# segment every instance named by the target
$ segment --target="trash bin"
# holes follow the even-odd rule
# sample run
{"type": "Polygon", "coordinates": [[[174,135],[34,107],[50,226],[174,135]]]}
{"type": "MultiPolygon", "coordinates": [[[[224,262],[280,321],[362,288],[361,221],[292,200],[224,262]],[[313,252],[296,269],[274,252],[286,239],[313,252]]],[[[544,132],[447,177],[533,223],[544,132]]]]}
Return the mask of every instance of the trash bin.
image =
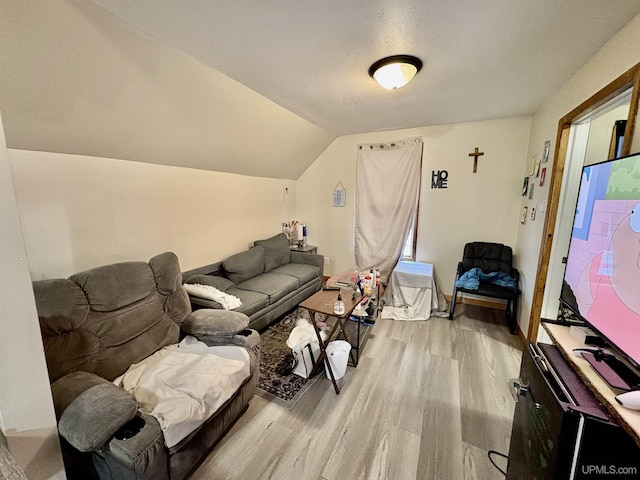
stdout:
{"type": "MultiPolygon", "coordinates": [[[[347,341],[341,340],[329,342],[326,348],[327,361],[330,362],[334,377],[336,380],[342,378],[346,372],[351,345],[347,341]]],[[[328,379],[332,379],[331,378],[326,362],[325,364],[325,372],[328,379]]]]}

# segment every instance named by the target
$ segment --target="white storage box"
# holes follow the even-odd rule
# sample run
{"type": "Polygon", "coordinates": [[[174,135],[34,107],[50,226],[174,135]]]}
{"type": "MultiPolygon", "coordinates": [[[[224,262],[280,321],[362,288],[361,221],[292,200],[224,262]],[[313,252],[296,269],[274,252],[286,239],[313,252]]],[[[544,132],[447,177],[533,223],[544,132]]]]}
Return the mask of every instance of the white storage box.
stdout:
{"type": "MultiPolygon", "coordinates": [[[[295,360],[293,373],[304,378],[309,378],[315,364],[319,358],[320,354],[320,348],[317,335],[313,326],[309,323],[302,322],[293,329],[286,343],[292,351],[295,360]]],[[[320,336],[324,342],[327,340],[327,333],[322,329],[320,336]]]]}
{"type": "Polygon", "coordinates": [[[315,364],[320,355],[320,349],[318,341],[305,345],[301,350],[292,350],[295,362],[293,373],[304,378],[309,378],[315,364]]]}

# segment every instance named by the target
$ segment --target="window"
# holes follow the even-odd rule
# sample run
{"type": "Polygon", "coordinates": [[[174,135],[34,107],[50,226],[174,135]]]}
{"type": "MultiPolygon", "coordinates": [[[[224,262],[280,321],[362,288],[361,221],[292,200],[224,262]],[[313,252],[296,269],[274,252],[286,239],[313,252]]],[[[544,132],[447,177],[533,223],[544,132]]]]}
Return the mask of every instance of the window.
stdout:
{"type": "Polygon", "coordinates": [[[408,260],[415,261],[416,257],[417,232],[416,225],[417,213],[417,209],[414,213],[412,221],[410,230],[402,252],[401,260],[408,260]]]}

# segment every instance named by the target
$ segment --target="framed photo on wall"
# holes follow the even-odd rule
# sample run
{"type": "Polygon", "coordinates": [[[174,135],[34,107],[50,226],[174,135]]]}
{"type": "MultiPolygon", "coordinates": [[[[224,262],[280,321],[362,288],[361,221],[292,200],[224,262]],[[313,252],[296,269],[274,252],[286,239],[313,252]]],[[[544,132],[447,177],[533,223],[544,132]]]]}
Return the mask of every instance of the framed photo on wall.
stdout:
{"type": "Polygon", "coordinates": [[[542,163],[546,163],[548,160],[549,156],[550,144],[550,140],[546,140],[544,144],[543,154],[542,159],[542,163]]]}
{"type": "Polygon", "coordinates": [[[535,155],[533,155],[530,161],[529,172],[529,176],[534,176],[535,174],[537,160],[537,156],[535,155]]]}
{"type": "Polygon", "coordinates": [[[545,179],[546,175],[546,167],[545,167],[541,170],[539,186],[541,187],[544,186],[545,179]]]}

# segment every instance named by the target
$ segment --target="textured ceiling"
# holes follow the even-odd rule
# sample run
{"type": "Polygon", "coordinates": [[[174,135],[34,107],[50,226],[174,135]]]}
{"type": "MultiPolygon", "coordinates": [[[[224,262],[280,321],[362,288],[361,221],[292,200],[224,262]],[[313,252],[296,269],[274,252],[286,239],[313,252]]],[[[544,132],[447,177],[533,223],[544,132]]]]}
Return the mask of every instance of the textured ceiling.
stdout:
{"type": "Polygon", "coordinates": [[[336,134],[344,134],[525,115],[531,114],[617,32],[640,11],[639,0],[563,0],[541,1],[487,0],[376,0],[364,1],[236,0],[232,1],[172,0],[137,1],[125,0],[91,0],[114,14],[157,39],[216,69],[315,124],[336,134]],[[425,69],[406,87],[396,91],[384,91],[367,75],[368,67],[377,59],[394,54],[412,54],[422,59],[425,69]]]}
{"type": "Polygon", "coordinates": [[[9,148],[112,158],[283,179],[297,179],[338,135],[530,115],[610,39],[640,11],[639,0],[367,0],[19,0],[0,0],[0,109],[9,148]],[[412,54],[421,58],[425,67],[407,87],[394,91],[383,90],[367,74],[370,64],[391,54],[412,54]]]}

